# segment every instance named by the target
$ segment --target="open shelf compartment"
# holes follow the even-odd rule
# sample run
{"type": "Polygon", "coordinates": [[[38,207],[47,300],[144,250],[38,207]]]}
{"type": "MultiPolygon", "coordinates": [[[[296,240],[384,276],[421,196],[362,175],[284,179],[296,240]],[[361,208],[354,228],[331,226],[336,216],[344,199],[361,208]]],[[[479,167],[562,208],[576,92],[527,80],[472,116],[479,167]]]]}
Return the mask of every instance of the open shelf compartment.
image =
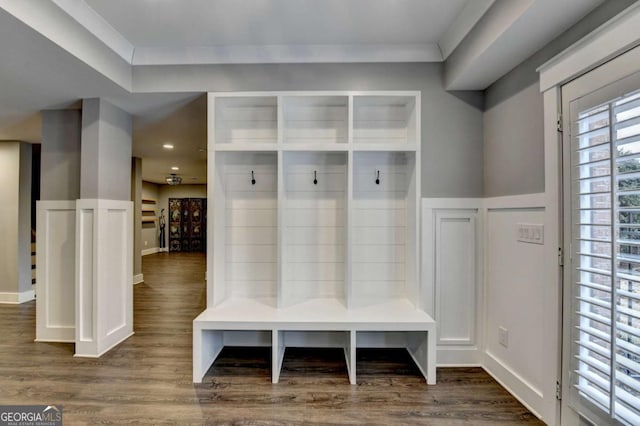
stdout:
{"type": "Polygon", "coordinates": [[[235,145],[270,144],[276,144],[278,139],[277,96],[254,96],[252,97],[215,97],[215,145],[231,144],[235,145]]]}
{"type": "Polygon", "coordinates": [[[282,262],[283,272],[280,303],[284,306],[319,298],[326,298],[344,301],[345,293],[345,266],[347,194],[347,153],[339,152],[285,152],[283,174],[283,224],[282,231],[283,251],[282,262]]]}
{"type": "Polygon", "coordinates": [[[417,211],[416,152],[355,152],[353,171],[352,233],[351,248],[352,267],[351,284],[351,299],[352,307],[356,307],[382,303],[394,299],[406,299],[418,306],[418,258],[417,211]]]}
{"type": "Polygon", "coordinates": [[[418,141],[416,121],[417,109],[415,96],[355,96],[353,111],[353,142],[357,144],[403,144],[416,145],[418,141]]]}
{"type": "Polygon", "coordinates": [[[214,210],[214,240],[213,297],[214,305],[230,298],[249,298],[261,300],[269,304],[275,304],[277,280],[277,154],[266,152],[219,152],[215,154],[214,210]]]}
{"type": "Polygon", "coordinates": [[[283,101],[283,112],[284,130],[283,141],[287,144],[321,145],[326,144],[346,144],[348,140],[348,110],[349,100],[348,96],[300,96],[290,97],[284,96],[283,101]]]}

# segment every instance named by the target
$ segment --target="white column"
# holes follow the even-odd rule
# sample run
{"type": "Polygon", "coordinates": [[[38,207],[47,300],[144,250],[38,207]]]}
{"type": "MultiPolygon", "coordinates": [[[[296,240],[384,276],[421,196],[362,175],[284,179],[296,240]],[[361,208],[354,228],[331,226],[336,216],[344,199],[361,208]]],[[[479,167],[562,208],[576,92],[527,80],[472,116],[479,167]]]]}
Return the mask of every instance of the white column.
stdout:
{"type": "Polygon", "coordinates": [[[98,357],[133,334],[133,204],[130,200],[131,186],[131,136],[132,120],[129,114],[101,99],[84,99],[83,104],[80,197],[76,205],[76,321],[76,356],[98,357]]]}

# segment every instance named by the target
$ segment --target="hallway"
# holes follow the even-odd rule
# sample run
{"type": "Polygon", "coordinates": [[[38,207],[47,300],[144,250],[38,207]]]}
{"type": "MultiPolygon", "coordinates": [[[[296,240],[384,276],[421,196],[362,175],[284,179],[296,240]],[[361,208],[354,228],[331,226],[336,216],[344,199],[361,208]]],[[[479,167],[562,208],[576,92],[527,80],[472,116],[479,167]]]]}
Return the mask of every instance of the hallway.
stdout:
{"type": "Polygon", "coordinates": [[[35,324],[35,302],[18,305],[0,305],[0,329],[4,333],[0,345],[0,404],[62,404],[65,424],[128,423],[211,424],[436,424],[448,425],[541,424],[529,412],[480,368],[451,368],[438,370],[438,384],[429,387],[403,350],[362,351],[358,353],[358,386],[349,386],[343,355],[340,350],[305,350],[294,357],[285,356],[280,385],[270,383],[270,351],[266,349],[225,349],[200,386],[192,384],[191,322],[205,307],[205,256],[199,253],[162,254],[146,255],[143,259],[144,282],[134,287],[134,321],[135,335],[99,359],[73,358],[73,344],[33,343],[35,324]]]}

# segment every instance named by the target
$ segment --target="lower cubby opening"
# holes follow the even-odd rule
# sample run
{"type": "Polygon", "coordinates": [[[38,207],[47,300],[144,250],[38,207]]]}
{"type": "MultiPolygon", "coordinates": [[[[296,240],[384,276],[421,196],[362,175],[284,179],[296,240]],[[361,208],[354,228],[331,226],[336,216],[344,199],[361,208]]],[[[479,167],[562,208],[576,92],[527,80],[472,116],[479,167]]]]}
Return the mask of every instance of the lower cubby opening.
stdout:
{"type": "Polygon", "coordinates": [[[269,381],[271,378],[271,352],[269,347],[263,346],[225,346],[220,353],[213,364],[205,375],[210,378],[225,377],[249,377],[254,378],[258,381],[269,381]]]}
{"type": "MultiPolygon", "coordinates": [[[[308,330],[279,330],[274,340],[276,347],[274,347],[273,382],[277,383],[283,371],[286,354],[290,354],[294,351],[303,348],[307,349],[312,348],[321,352],[334,351],[340,354],[341,364],[345,368],[341,370],[350,381],[352,381],[351,366],[352,362],[351,357],[351,331],[330,331],[308,330]]],[[[321,367],[320,370],[326,369],[321,367]]]]}
{"type": "Polygon", "coordinates": [[[358,348],[356,351],[356,360],[358,383],[363,384],[381,380],[388,380],[400,376],[405,377],[410,376],[424,382],[422,374],[412,358],[405,348],[358,348]]]}
{"type": "Polygon", "coordinates": [[[318,348],[300,347],[288,347],[285,351],[283,362],[280,375],[280,383],[303,382],[319,382],[317,381],[346,384],[349,384],[348,371],[343,350],[340,348],[322,347],[318,348]]]}

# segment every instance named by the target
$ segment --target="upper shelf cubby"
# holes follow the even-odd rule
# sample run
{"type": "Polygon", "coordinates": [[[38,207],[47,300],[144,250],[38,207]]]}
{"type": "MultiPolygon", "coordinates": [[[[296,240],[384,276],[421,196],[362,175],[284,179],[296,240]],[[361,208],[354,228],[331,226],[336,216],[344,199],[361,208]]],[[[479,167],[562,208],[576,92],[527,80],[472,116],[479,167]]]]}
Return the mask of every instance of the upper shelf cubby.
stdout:
{"type": "Polygon", "coordinates": [[[283,142],[287,144],[304,144],[311,145],[334,144],[339,143],[343,144],[348,142],[348,118],[349,96],[283,96],[283,118],[284,124],[283,142]]]}
{"type": "Polygon", "coordinates": [[[215,97],[215,115],[216,119],[215,132],[215,143],[219,145],[226,144],[243,145],[266,144],[277,144],[278,125],[277,112],[277,96],[253,96],[251,97],[215,97]]]}
{"type": "Polygon", "coordinates": [[[415,145],[417,141],[416,124],[417,109],[415,96],[367,96],[354,96],[353,142],[357,144],[406,144],[415,145]]]}

